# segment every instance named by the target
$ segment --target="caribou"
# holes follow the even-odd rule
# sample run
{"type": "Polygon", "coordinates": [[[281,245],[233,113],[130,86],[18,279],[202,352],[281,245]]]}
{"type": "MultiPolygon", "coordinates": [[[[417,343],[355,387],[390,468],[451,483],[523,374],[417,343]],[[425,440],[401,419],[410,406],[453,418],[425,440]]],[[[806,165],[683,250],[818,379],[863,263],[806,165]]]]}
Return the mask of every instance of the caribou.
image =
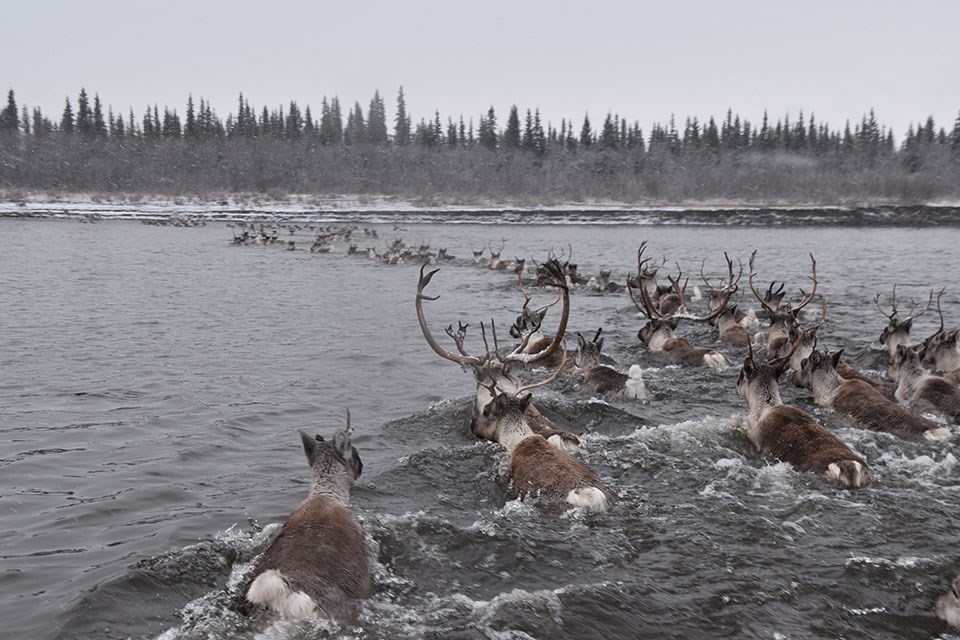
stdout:
{"type": "Polygon", "coordinates": [[[509,454],[514,488],[521,500],[530,499],[538,500],[548,511],[562,511],[570,508],[579,507],[586,511],[599,512],[607,511],[614,502],[614,496],[591,470],[568,454],[552,445],[540,434],[534,433],[526,418],[531,395],[498,392],[484,408],[480,416],[480,421],[489,425],[495,425],[497,440],[509,454]]]}
{"type": "Polygon", "coordinates": [[[790,329],[798,325],[800,313],[815,297],[818,283],[816,271],[816,261],[811,252],[811,273],[812,287],[808,294],[801,289],[802,299],[797,305],[782,304],[784,284],[778,289],[774,289],[776,282],[772,283],[765,294],[761,295],[753,283],[756,275],[755,262],[757,250],[751,254],[749,264],[750,271],[748,281],[751,290],[766,312],[770,325],[767,344],[767,350],[768,358],[781,355],[790,347],[789,337],[790,329]]]}
{"type": "Polygon", "coordinates": [[[960,424],[960,388],[943,377],[931,374],[922,366],[918,352],[913,348],[901,344],[897,348],[890,371],[897,384],[895,395],[896,400],[902,403],[908,403],[911,408],[917,411],[931,410],[944,415],[956,424],[960,424]]]}
{"type": "Polygon", "coordinates": [[[670,281],[679,304],[675,310],[668,312],[659,307],[651,298],[650,289],[646,284],[650,277],[650,272],[645,270],[645,261],[643,255],[646,245],[646,240],[638,248],[638,269],[637,284],[642,298],[638,302],[628,279],[628,291],[635,306],[640,313],[648,318],[648,322],[639,330],[638,337],[651,351],[663,353],[668,363],[698,367],[724,368],[730,365],[722,353],[712,349],[694,347],[688,340],[675,336],[675,330],[681,320],[685,319],[700,322],[707,322],[719,316],[724,310],[734,287],[733,268],[732,260],[725,254],[728,267],[730,285],[725,290],[720,304],[716,309],[703,316],[697,316],[687,311],[683,291],[679,284],[680,276],[670,281]]]}
{"type": "MultiPolygon", "coordinates": [[[[484,339],[485,353],[481,356],[475,356],[468,353],[465,347],[467,324],[460,322],[456,332],[450,324],[445,333],[453,340],[457,349],[455,353],[441,346],[430,330],[423,309],[423,301],[437,300],[423,292],[439,269],[425,273],[426,264],[421,267],[416,296],[416,308],[419,325],[426,341],[436,354],[443,358],[472,369],[477,386],[473,406],[471,429],[475,436],[497,442],[496,424],[480,418],[484,410],[498,393],[508,392],[517,393],[523,384],[510,370],[512,366],[531,366],[551,356],[561,345],[569,317],[569,291],[560,265],[554,259],[543,266],[552,276],[549,285],[559,289],[562,305],[561,317],[554,337],[538,351],[528,353],[524,351],[532,335],[528,333],[518,347],[508,353],[501,353],[496,339],[495,326],[491,322],[491,329],[494,346],[492,354],[486,339],[485,327],[481,322],[481,331],[484,339]]],[[[533,431],[542,435],[559,448],[574,448],[579,445],[579,440],[572,434],[557,430],[536,408],[533,403],[527,403],[527,421],[533,431]]],[[[554,372],[554,378],[562,371],[562,365],[554,372]]]]}
{"type": "Polygon", "coordinates": [[[829,354],[815,350],[802,362],[800,371],[795,378],[796,383],[811,390],[815,401],[819,405],[832,410],[858,428],[887,433],[906,439],[936,442],[945,441],[951,437],[950,431],[927,419],[909,412],[887,399],[873,387],[861,380],[845,380],[837,372],[836,367],[842,355],[842,350],[829,354]]]}
{"type": "Polygon", "coordinates": [[[927,306],[917,314],[918,304],[914,303],[910,311],[905,319],[901,317],[897,308],[896,291],[897,285],[894,283],[891,301],[891,310],[889,314],[879,305],[880,295],[879,291],[874,298],[874,302],[878,309],[888,320],[887,326],[882,330],[879,340],[887,349],[890,359],[894,358],[898,345],[912,346],[913,344],[909,335],[913,321],[928,311],[932,303],[933,295],[931,290],[927,306]]]}
{"type": "Polygon", "coordinates": [[[950,592],[938,598],[935,605],[935,609],[937,616],[948,624],[960,630],[960,575],[952,581],[950,592]]]}
{"type": "Polygon", "coordinates": [[[650,400],[650,396],[643,380],[640,365],[633,364],[626,375],[608,366],[601,363],[601,353],[603,342],[601,334],[603,328],[599,328],[591,341],[586,341],[582,334],[578,333],[578,346],[574,356],[574,364],[580,371],[585,386],[599,393],[622,399],[650,400]]]}
{"type": "Polygon", "coordinates": [[[943,374],[945,378],[955,384],[960,383],[960,350],[958,350],[958,330],[945,331],[943,316],[939,301],[945,290],[941,290],[937,297],[937,308],[940,324],[936,332],[924,341],[921,351],[923,365],[943,374]]]}
{"type": "Polygon", "coordinates": [[[349,508],[350,487],[362,471],[362,462],[350,439],[352,431],[348,410],[346,428],[337,431],[330,442],[319,435],[312,437],[300,430],[301,441],[311,469],[311,488],[308,496],[290,515],[278,535],[256,564],[246,596],[252,613],[265,610],[274,616],[297,619],[318,615],[342,622],[354,620],[356,613],[356,601],[372,596],[372,583],[366,557],[362,527],[349,508]]]}
{"type": "Polygon", "coordinates": [[[870,477],[866,463],[844,443],[815,420],[810,414],[782,402],[778,383],[790,356],[777,358],[764,363],[756,363],[750,348],[737,381],[737,391],[747,404],[748,437],[762,456],[770,460],[786,462],[799,471],[819,473],[844,488],[860,488],[870,483],[870,477]]]}

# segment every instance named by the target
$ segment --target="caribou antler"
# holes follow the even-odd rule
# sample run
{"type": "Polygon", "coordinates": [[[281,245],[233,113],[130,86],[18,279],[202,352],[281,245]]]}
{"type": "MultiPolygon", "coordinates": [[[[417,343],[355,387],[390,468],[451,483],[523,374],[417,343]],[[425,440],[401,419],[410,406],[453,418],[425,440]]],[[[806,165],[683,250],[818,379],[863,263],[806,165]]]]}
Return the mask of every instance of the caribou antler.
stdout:
{"type": "Polygon", "coordinates": [[[683,319],[701,322],[707,322],[721,315],[726,308],[730,297],[736,288],[733,272],[733,264],[727,253],[724,254],[728,269],[728,283],[721,291],[721,298],[717,307],[705,316],[699,316],[691,313],[686,309],[684,292],[687,282],[681,288],[680,283],[682,272],[675,278],[667,277],[674,291],[680,300],[680,306],[675,312],[667,314],[662,312],[653,302],[645,284],[654,277],[645,271],[643,266],[646,261],[642,257],[646,244],[644,240],[638,251],[638,285],[642,300],[638,302],[633,292],[631,284],[632,277],[628,274],[627,283],[628,292],[636,308],[649,319],[666,321],[675,319],[679,320],[683,319]]]}
{"type": "Polygon", "coordinates": [[[562,352],[563,356],[561,362],[551,375],[540,381],[518,386],[513,394],[515,398],[522,392],[543,386],[557,379],[570,362],[569,355],[566,348],[562,348],[562,352]]]}
{"type": "Polygon", "coordinates": [[[423,310],[423,300],[435,301],[439,296],[428,296],[422,293],[439,269],[435,269],[425,274],[424,272],[426,265],[422,265],[417,288],[416,306],[418,321],[422,332],[429,346],[442,358],[453,361],[463,366],[471,365],[482,366],[490,360],[489,352],[482,358],[469,355],[463,347],[463,338],[465,334],[467,325],[460,323],[460,328],[455,337],[451,324],[448,328],[448,333],[454,340],[460,353],[454,353],[441,347],[429,329],[423,310]]]}
{"type": "MultiPolygon", "coordinates": [[[[755,258],[758,250],[754,250],[751,254],[749,265],[750,273],[749,271],[748,281],[750,288],[756,298],[767,312],[773,316],[778,310],[769,303],[769,298],[760,294],[754,284],[754,278],[756,274],[755,267],[755,258]]],[[[772,293],[773,287],[775,283],[771,283],[768,293],[772,293]]]]}
{"type": "MultiPolygon", "coordinates": [[[[782,294],[785,284],[774,290],[777,281],[771,282],[766,294],[761,295],[756,288],[753,281],[756,274],[755,267],[755,258],[758,250],[754,250],[749,261],[750,272],[748,280],[750,288],[756,298],[767,312],[773,316],[781,309],[771,304],[771,300],[778,297],[782,300],[782,294]]],[[[816,271],[816,261],[812,253],[810,253],[812,274],[810,278],[813,284],[812,288],[809,294],[800,289],[802,297],[800,303],[789,308],[789,312],[794,316],[814,299],[818,283],[816,271]]]]}
{"type": "MultiPolygon", "coordinates": [[[[541,351],[529,354],[522,352],[529,340],[529,332],[523,343],[512,352],[499,359],[503,362],[518,362],[526,364],[535,363],[552,355],[560,345],[564,336],[569,318],[569,289],[560,263],[555,258],[545,262],[544,267],[550,278],[544,285],[558,288],[559,296],[563,303],[560,322],[552,341],[541,351]]],[[[555,301],[540,309],[541,310],[553,305],[555,301]]]]}

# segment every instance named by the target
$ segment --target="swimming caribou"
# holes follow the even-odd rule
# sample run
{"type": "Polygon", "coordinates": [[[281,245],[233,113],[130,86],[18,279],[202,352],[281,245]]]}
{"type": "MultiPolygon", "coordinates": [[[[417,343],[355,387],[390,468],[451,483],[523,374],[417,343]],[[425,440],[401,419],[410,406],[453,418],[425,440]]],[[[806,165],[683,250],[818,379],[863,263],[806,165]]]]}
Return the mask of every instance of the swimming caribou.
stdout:
{"type": "Polygon", "coordinates": [[[601,353],[603,342],[601,327],[589,342],[578,332],[578,346],[574,356],[574,364],[580,371],[584,385],[595,391],[615,398],[628,399],[649,400],[650,396],[643,380],[640,366],[636,364],[632,365],[626,374],[620,372],[607,365],[601,364],[601,353]]]}
{"type": "Polygon", "coordinates": [[[751,347],[745,360],[737,384],[737,392],[746,401],[748,409],[748,437],[763,457],[772,460],[787,462],[799,471],[808,471],[823,475],[843,488],[860,488],[870,483],[870,476],[865,462],[844,443],[815,420],[810,414],[781,401],[778,381],[789,359],[789,355],[763,363],[755,363],[751,347]]]}
{"type": "MultiPolygon", "coordinates": [[[[639,330],[638,337],[651,351],[663,353],[668,364],[677,364],[696,367],[709,367],[720,369],[730,365],[722,353],[712,349],[694,347],[687,339],[677,337],[674,332],[680,321],[684,319],[699,322],[707,322],[719,316],[724,310],[734,288],[733,267],[732,260],[725,254],[728,267],[728,285],[717,308],[703,316],[694,315],[686,310],[683,289],[679,286],[680,276],[669,279],[674,290],[674,296],[671,300],[672,311],[666,311],[653,301],[650,294],[650,288],[647,284],[651,277],[643,255],[646,245],[644,240],[638,250],[638,270],[637,283],[641,296],[640,302],[636,298],[628,277],[628,291],[635,306],[639,312],[648,318],[648,322],[639,330]]],[[[666,296],[661,296],[661,302],[665,301],[666,296]]]]}
{"type": "MultiPolygon", "coordinates": [[[[523,384],[511,371],[512,366],[530,366],[549,358],[561,345],[569,317],[569,290],[562,269],[555,259],[542,265],[549,278],[544,284],[558,289],[562,303],[561,317],[553,338],[536,352],[524,352],[534,335],[530,333],[525,334],[519,346],[508,353],[501,353],[496,340],[495,326],[490,324],[495,349],[491,352],[487,343],[485,326],[481,323],[486,353],[480,356],[474,356],[467,352],[465,346],[466,331],[469,325],[461,322],[455,332],[450,324],[444,331],[454,342],[457,349],[455,353],[441,346],[430,330],[423,309],[423,301],[437,300],[423,292],[439,269],[424,273],[426,264],[421,269],[417,288],[416,307],[418,321],[424,338],[437,355],[465,367],[470,367],[477,383],[470,430],[479,438],[497,441],[496,426],[478,419],[484,409],[494,398],[493,388],[498,388],[502,392],[516,391],[523,384]]],[[[579,445],[579,439],[574,435],[556,429],[550,421],[538,411],[533,403],[528,403],[525,408],[529,425],[534,432],[541,434],[557,447],[574,448],[579,445]]]]}
{"type": "Polygon", "coordinates": [[[951,437],[950,431],[931,421],[907,411],[885,397],[869,384],[859,380],[844,380],[835,369],[842,355],[842,350],[828,354],[814,350],[809,357],[803,360],[800,371],[795,377],[796,383],[813,391],[814,401],[819,405],[831,409],[857,427],[890,434],[910,440],[945,441],[951,437]]]}
{"type": "Polygon", "coordinates": [[[253,579],[246,593],[246,600],[254,611],[265,610],[283,618],[299,619],[317,615],[341,621],[351,621],[355,616],[356,600],[371,597],[372,584],[363,541],[363,532],[349,505],[351,486],[362,470],[362,460],[350,440],[352,430],[348,410],[346,428],[336,432],[330,442],[319,435],[312,437],[301,431],[300,436],[311,470],[311,487],[308,497],[292,512],[278,535],[258,561],[252,575],[253,579]]]}

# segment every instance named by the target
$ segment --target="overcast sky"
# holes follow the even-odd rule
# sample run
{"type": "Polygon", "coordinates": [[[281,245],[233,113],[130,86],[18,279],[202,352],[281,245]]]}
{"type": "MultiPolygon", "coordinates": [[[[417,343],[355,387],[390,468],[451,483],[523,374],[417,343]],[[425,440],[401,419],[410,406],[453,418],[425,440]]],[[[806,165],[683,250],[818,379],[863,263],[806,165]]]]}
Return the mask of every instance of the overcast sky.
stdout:
{"type": "Polygon", "coordinates": [[[757,124],[766,108],[773,119],[803,111],[840,128],[846,119],[858,121],[871,107],[900,140],[908,125],[931,116],[949,132],[960,110],[960,0],[713,0],[640,0],[576,2],[367,0],[333,2],[300,0],[33,0],[5,3],[0,18],[0,90],[14,89],[19,105],[40,106],[51,119],[58,119],[68,95],[74,106],[81,86],[124,115],[133,107],[138,120],[149,103],[184,111],[187,95],[206,98],[223,118],[235,109],[241,90],[257,110],[296,101],[318,115],[322,97],[338,95],[345,110],[358,100],[365,112],[375,89],[382,92],[392,124],[398,86],[403,85],[413,118],[474,117],[493,105],[502,126],[509,107],[540,108],[545,120],[573,119],[579,127],[586,112],[597,126],[609,111],[639,122],[644,131],[675,114],[679,125],[687,115],[722,118],[729,107],[757,124]]]}

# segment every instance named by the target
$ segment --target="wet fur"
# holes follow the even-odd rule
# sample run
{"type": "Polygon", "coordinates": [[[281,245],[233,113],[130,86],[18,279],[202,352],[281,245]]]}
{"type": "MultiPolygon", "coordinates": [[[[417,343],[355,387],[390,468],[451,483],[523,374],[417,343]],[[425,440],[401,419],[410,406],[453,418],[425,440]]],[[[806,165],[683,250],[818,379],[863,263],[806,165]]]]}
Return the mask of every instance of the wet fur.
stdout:
{"type": "Polygon", "coordinates": [[[607,511],[614,499],[597,476],[584,465],[549,443],[543,436],[533,433],[525,418],[526,407],[529,402],[529,395],[519,399],[500,393],[484,410],[482,419],[497,426],[498,441],[510,453],[514,487],[520,499],[536,497],[547,510],[558,511],[577,506],[596,511],[607,511]]]}
{"type": "Polygon", "coordinates": [[[960,388],[942,377],[930,374],[921,365],[919,355],[911,347],[899,346],[895,355],[893,367],[896,371],[897,386],[895,396],[898,401],[910,404],[913,410],[924,410],[931,409],[946,416],[956,424],[960,424],[960,388]]]}
{"type": "Polygon", "coordinates": [[[804,411],[781,403],[777,381],[781,371],[766,365],[755,365],[748,359],[738,383],[738,392],[747,402],[749,408],[748,421],[749,427],[748,436],[761,455],[768,460],[787,462],[798,471],[822,474],[843,488],[861,488],[871,483],[867,464],[845,444],[804,411]]]}
{"type": "Polygon", "coordinates": [[[859,380],[845,380],[836,372],[835,363],[840,357],[840,352],[828,356],[815,351],[804,361],[802,373],[813,392],[815,401],[822,406],[833,409],[838,414],[848,419],[857,427],[891,434],[909,440],[942,440],[949,437],[949,432],[931,421],[906,411],[883,396],[869,384],[859,380]]]}
{"type": "Polygon", "coordinates": [[[688,341],[682,338],[677,338],[673,332],[676,325],[675,321],[666,321],[652,320],[639,330],[638,337],[651,351],[663,353],[667,363],[695,367],[710,367],[718,369],[730,366],[725,357],[717,350],[695,347],[688,341]]]}
{"type": "Polygon", "coordinates": [[[267,609],[280,617],[301,618],[316,614],[341,621],[352,621],[356,614],[356,600],[372,596],[372,584],[366,557],[361,526],[349,508],[349,487],[362,468],[359,456],[345,435],[337,443],[324,441],[317,435],[317,442],[301,432],[305,450],[311,463],[313,482],[310,495],[291,513],[279,534],[257,562],[246,597],[251,613],[267,609]]]}
{"type": "Polygon", "coordinates": [[[935,607],[936,615],[953,627],[960,629],[960,575],[952,583],[950,592],[938,598],[935,607]]]}
{"type": "Polygon", "coordinates": [[[648,400],[649,396],[642,378],[641,368],[637,365],[632,365],[628,374],[623,374],[610,367],[600,363],[601,352],[603,339],[599,338],[587,343],[582,335],[578,334],[578,347],[574,357],[574,363],[581,370],[583,385],[599,393],[617,398],[648,400]]]}

